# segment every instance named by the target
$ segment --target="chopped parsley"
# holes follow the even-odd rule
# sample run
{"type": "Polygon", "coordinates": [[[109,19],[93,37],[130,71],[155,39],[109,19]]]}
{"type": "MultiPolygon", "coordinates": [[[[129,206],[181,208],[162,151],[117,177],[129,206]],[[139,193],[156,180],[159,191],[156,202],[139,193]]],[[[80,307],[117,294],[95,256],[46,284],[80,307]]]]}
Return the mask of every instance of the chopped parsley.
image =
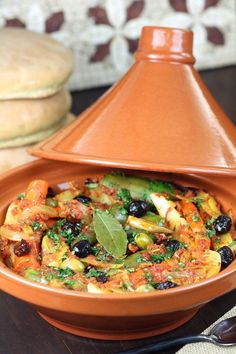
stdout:
{"type": "Polygon", "coordinates": [[[140,264],[146,262],[147,264],[148,260],[144,257],[145,256],[139,255],[136,259],[137,264],[140,264]]]}
{"type": "Polygon", "coordinates": [[[145,277],[149,282],[149,283],[153,281],[153,279],[152,275],[148,272],[145,273],[145,277]]]}
{"type": "Polygon", "coordinates": [[[128,206],[132,201],[131,195],[129,190],[124,188],[121,188],[118,192],[116,196],[122,200],[124,204],[125,208],[129,207],[128,206]]]}
{"type": "Polygon", "coordinates": [[[72,230],[73,229],[67,229],[69,230],[65,230],[61,232],[61,235],[66,239],[69,246],[71,248],[73,242],[78,236],[78,234],[75,235],[72,230]]]}
{"type": "Polygon", "coordinates": [[[20,193],[17,197],[16,199],[19,200],[21,200],[25,198],[26,196],[26,194],[24,193],[20,193]]]}
{"type": "Polygon", "coordinates": [[[160,263],[164,261],[166,259],[171,257],[167,256],[168,255],[164,253],[162,254],[157,254],[153,253],[150,255],[150,259],[152,263],[160,263]]]}
{"type": "Polygon", "coordinates": [[[150,192],[159,193],[164,193],[173,194],[174,190],[174,188],[172,184],[168,182],[160,180],[150,180],[148,184],[148,189],[150,192]]]}
{"type": "Polygon", "coordinates": [[[100,248],[96,246],[93,246],[91,247],[93,255],[96,256],[99,254],[101,249],[100,248]]]}
{"type": "Polygon", "coordinates": [[[216,234],[215,230],[213,229],[206,229],[205,235],[210,238],[213,238],[216,234]]]}
{"type": "Polygon", "coordinates": [[[97,259],[99,261],[103,261],[108,262],[113,258],[112,256],[109,252],[105,251],[106,250],[102,247],[97,247],[96,245],[91,247],[92,253],[97,259]]]}
{"type": "Polygon", "coordinates": [[[128,281],[124,282],[123,282],[121,287],[122,289],[123,290],[127,290],[130,286],[134,285],[130,282],[128,281]]]}
{"type": "Polygon", "coordinates": [[[95,277],[96,279],[102,277],[108,277],[108,271],[104,270],[97,270],[96,268],[92,268],[86,273],[86,277],[88,278],[95,277]]]}
{"type": "Polygon", "coordinates": [[[42,229],[42,224],[41,223],[36,221],[32,221],[31,226],[34,231],[38,231],[42,229]]]}
{"type": "Polygon", "coordinates": [[[59,268],[56,268],[57,275],[58,279],[63,279],[69,276],[73,276],[75,273],[72,269],[68,268],[63,269],[59,268]]]}
{"type": "Polygon", "coordinates": [[[52,271],[50,271],[47,273],[45,278],[49,281],[53,279],[57,279],[61,281],[62,281],[66,278],[70,276],[73,276],[75,273],[72,269],[68,268],[68,267],[64,269],[56,267],[51,267],[52,271]]]}
{"type": "Polygon", "coordinates": [[[198,214],[196,213],[195,212],[192,216],[192,221],[194,222],[196,222],[200,221],[200,218],[198,214]]]}
{"type": "MultiPolygon", "coordinates": [[[[168,251],[168,252],[174,254],[174,252],[178,249],[187,249],[188,247],[189,246],[185,243],[178,241],[176,248],[174,246],[174,250],[172,245],[171,247],[171,243],[169,246],[168,244],[166,248],[168,251]]],[[[176,239],[174,238],[171,240],[175,241],[176,239]]]]}
{"type": "Polygon", "coordinates": [[[48,231],[48,235],[56,244],[60,242],[60,236],[64,238],[68,244],[71,249],[71,247],[73,242],[78,236],[81,231],[82,225],[81,223],[74,223],[70,222],[66,219],[61,219],[54,224],[52,228],[48,231]]]}
{"type": "Polygon", "coordinates": [[[135,272],[135,268],[127,268],[127,271],[130,273],[134,273],[135,272]]]}
{"type": "MultiPolygon", "coordinates": [[[[47,231],[47,235],[52,241],[53,239],[54,244],[58,246],[59,246],[60,240],[60,238],[58,232],[58,228],[62,226],[65,221],[65,219],[62,219],[58,221],[53,225],[53,227],[47,231]]],[[[56,249],[55,250],[56,252],[56,249]]]]}
{"type": "Polygon", "coordinates": [[[73,279],[68,279],[70,280],[65,280],[64,285],[65,283],[65,286],[69,289],[75,290],[78,286],[79,285],[77,280],[73,279]]]}
{"type": "Polygon", "coordinates": [[[206,230],[205,235],[210,238],[214,237],[216,234],[216,232],[214,228],[213,224],[216,219],[217,218],[213,217],[211,219],[205,222],[205,224],[206,230]]]}
{"type": "Polygon", "coordinates": [[[59,228],[64,225],[64,224],[66,221],[66,219],[62,219],[58,220],[53,226],[54,231],[55,230],[59,228]]]}
{"type": "Polygon", "coordinates": [[[56,244],[59,244],[60,243],[60,239],[58,234],[56,233],[51,229],[52,230],[48,230],[47,232],[47,236],[56,244]]]}
{"type": "Polygon", "coordinates": [[[161,263],[167,259],[170,259],[172,257],[173,253],[174,252],[167,252],[165,253],[158,253],[160,254],[155,253],[151,253],[150,256],[150,260],[148,260],[143,256],[141,255],[137,257],[136,261],[138,264],[146,262],[157,263],[161,263]]]}
{"type": "Polygon", "coordinates": [[[126,228],[126,230],[125,230],[127,235],[128,243],[136,244],[135,239],[135,237],[139,234],[138,232],[131,229],[126,228]]]}
{"type": "Polygon", "coordinates": [[[67,259],[69,255],[69,253],[68,252],[64,252],[66,253],[62,256],[61,261],[63,261],[67,259]]]}
{"type": "Polygon", "coordinates": [[[157,288],[159,284],[159,282],[157,282],[153,281],[153,276],[148,272],[146,272],[145,275],[145,277],[148,281],[149,285],[154,286],[152,287],[157,288]]]}
{"type": "Polygon", "coordinates": [[[111,254],[107,252],[99,252],[97,255],[97,260],[101,261],[105,261],[106,262],[110,260],[111,256],[111,254]]]}
{"type": "Polygon", "coordinates": [[[147,260],[143,255],[139,255],[136,260],[136,261],[138,264],[147,262],[156,263],[160,263],[166,260],[166,259],[170,259],[173,255],[173,252],[168,250],[167,251],[166,253],[158,253],[160,254],[154,253],[152,253],[148,256],[150,256],[150,260],[147,260]]]}
{"type": "Polygon", "coordinates": [[[192,200],[193,203],[196,204],[199,209],[202,207],[202,203],[206,202],[205,201],[205,199],[201,197],[194,197],[192,200]]]}
{"type": "Polygon", "coordinates": [[[212,227],[214,222],[215,222],[216,218],[217,217],[212,217],[211,219],[205,222],[206,229],[207,228],[211,228],[212,227]]]}

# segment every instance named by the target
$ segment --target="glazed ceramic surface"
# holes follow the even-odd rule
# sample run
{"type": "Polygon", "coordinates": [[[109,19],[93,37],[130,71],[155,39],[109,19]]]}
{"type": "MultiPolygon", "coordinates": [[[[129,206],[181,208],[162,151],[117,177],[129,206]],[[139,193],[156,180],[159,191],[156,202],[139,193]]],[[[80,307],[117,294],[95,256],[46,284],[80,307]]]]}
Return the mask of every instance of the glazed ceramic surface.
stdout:
{"type": "MultiPolygon", "coordinates": [[[[31,282],[15,274],[1,262],[0,269],[0,286],[2,290],[31,304],[46,320],[59,328],[75,334],[93,338],[106,339],[129,339],[140,338],[162,333],[177,327],[191,318],[203,304],[235,288],[236,268],[236,260],[229,267],[212,278],[188,287],[179,287],[163,291],[145,294],[92,294],[54,288],[37,283],[31,282]]],[[[39,160],[14,170],[0,178],[0,194],[1,198],[0,213],[0,223],[3,222],[7,207],[12,199],[26,188],[27,184],[33,179],[45,179],[49,181],[49,185],[63,187],[63,181],[77,180],[81,183],[86,177],[100,176],[109,170],[105,168],[79,165],[70,163],[39,160]]],[[[140,172],[136,171],[132,173],[179,182],[185,185],[203,187],[214,194],[226,210],[232,209],[236,215],[236,179],[227,177],[201,177],[193,175],[161,174],[140,172]]]]}
{"type": "Polygon", "coordinates": [[[171,172],[224,174],[236,175],[236,130],[232,122],[228,119],[207,89],[193,66],[192,44],[193,36],[192,32],[178,29],[151,27],[144,27],[140,41],[139,48],[135,55],[137,60],[125,76],[73,123],[52,137],[31,149],[32,154],[50,159],[123,168],[171,172]]]}

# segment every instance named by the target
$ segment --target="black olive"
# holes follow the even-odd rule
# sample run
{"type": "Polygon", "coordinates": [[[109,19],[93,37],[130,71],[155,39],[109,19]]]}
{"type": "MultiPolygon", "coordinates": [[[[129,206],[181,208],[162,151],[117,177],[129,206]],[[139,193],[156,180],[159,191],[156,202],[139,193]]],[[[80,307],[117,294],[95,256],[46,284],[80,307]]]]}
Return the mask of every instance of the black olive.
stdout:
{"type": "Polygon", "coordinates": [[[74,199],[79,201],[80,202],[84,204],[88,204],[92,201],[91,198],[88,197],[83,195],[78,195],[80,196],[76,196],[74,199]]]}
{"type": "Polygon", "coordinates": [[[158,290],[163,290],[176,287],[177,286],[179,286],[175,283],[170,281],[167,281],[159,283],[157,287],[155,288],[158,290]]]}
{"type": "Polygon", "coordinates": [[[92,253],[92,249],[90,243],[86,240],[81,240],[73,245],[73,249],[72,250],[74,254],[78,257],[83,258],[87,257],[88,255],[92,253]]]}
{"type": "Polygon", "coordinates": [[[93,269],[97,269],[93,266],[89,265],[85,267],[84,272],[85,274],[90,272],[92,268],[93,269]]]}
{"type": "Polygon", "coordinates": [[[147,205],[147,210],[153,213],[156,213],[156,207],[153,205],[155,204],[149,203],[147,205]]]}
{"type": "Polygon", "coordinates": [[[170,251],[174,252],[178,250],[180,248],[181,244],[178,240],[177,240],[171,239],[173,240],[169,240],[167,243],[167,247],[171,250],[170,251]]]}
{"type": "Polygon", "coordinates": [[[52,188],[50,187],[49,186],[48,191],[46,197],[47,198],[53,198],[56,194],[52,188]]]}
{"type": "Polygon", "coordinates": [[[225,268],[231,264],[234,259],[234,254],[230,247],[226,246],[222,246],[218,251],[221,257],[221,264],[222,268],[225,268]]]}
{"type": "Polygon", "coordinates": [[[17,257],[21,257],[25,255],[29,254],[30,250],[30,246],[29,245],[26,241],[22,239],[21,241],[16,244],[14,248],[14,252],[17,257]]]}
{"type": "Polygon", "coordinates": [[[61,230],[64,232],[68,232],[68,231],[74,235],[74,236],[78,235],[81,231],[81,223],[79,222],[75,222],[67,220],[66,220],[62,226],[61,225],[61,230]]]}
{"type": "Polygon", "coordinates": [[[96,280],[101,283],[103,283],[107,282],[108,278],[106,275],[100,275],[96,277],[96,280]]]}
{"type": "Polygon", "coordinates": [[[217,234],[223,234],[227,233],[230,229],[232,225],[232,221],[230,217],[222,214],[213,222],[214,228],[217,234]]]}
{"type": "Polygon", "coordinates": [[[128,207],[128,212],[129,214],[139,218],[145,215],[147,211],[147,203],[141,200],[137,200],[139,201],[134,201],[129,204],[128,207]]]}

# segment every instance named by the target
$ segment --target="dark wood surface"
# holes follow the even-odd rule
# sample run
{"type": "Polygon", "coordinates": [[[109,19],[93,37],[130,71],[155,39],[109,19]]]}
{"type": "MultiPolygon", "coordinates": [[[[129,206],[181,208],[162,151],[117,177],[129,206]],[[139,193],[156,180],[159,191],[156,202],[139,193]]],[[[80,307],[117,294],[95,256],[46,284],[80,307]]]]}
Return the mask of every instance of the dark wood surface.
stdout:
{"type": "MultiPolygon", "coordinates": [[[[51,326],[41,318],[29,305],[2,292],[0,294],[0,354],[105,354],[112,354],[122,350],[134,347],[139,345],[152,343],[162,339],[166,339],[181,335],[199,333],[211,324],[234,306],[236,302],[236,290],[231,292],[205,305],[198,313],[195,317],[186,324],[171,332],[160,336],[142,340],[130,341],[104,341],[92,340],[74,336],[63,332],[51,326]]],[[[216,99],[220,104],[231,119],[236,125],[236,67],[228,67],[215,70],[201,72],[202,78],[216,99]]],[[[89,90],[73,93],[73,104],[72,111],[76,114],[80,113],[106,91],[107,88],[99,88],[97,89],[89,90]]],[[[171,354],[176,352],[180,348],[176,348],[168,351],[162,351],[162,354],[171,354]]]]}

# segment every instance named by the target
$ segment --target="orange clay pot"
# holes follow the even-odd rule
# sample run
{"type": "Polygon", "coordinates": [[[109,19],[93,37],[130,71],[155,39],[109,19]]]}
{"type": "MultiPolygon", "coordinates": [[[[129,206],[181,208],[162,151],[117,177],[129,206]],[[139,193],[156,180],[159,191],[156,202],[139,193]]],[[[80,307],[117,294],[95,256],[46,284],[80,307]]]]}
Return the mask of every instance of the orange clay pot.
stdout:
{"type": "Polygon", "coordinates": [[[142,33],[138,50],[135,54],[136,62],[122,79],[115,85],[101,98],[87,110],[73,123],[52,137],[36,146],[31,152],[38,156],[51,159],[124,168],[168,172],[221,174],[236,175],[236,130],[233,124],[224,114],[207,89],[193,66],[192,46],[193,32],[177,29],[150,27],[144,27],[142,33]]]}
{"type": "MultiPolygon", "coordinates": [[[[42,317],[55,326],[71,333],[91,338],[106,339],[133,339],[156,335],[174,329],[189,320],[203,304],[235,288],[236,266],[236,260],[230,266],[216,276],[191,286],[179,287],[159,292],[138,294],[129,293],[124,295],[113,294],[109,295],[84,293],[71,290],[58,289],[32,282],[17,275],[0,262],[0,289],[29,303],[39,312],[42,317]]],[[[18,168],[0,177],[0,194],[1,198],[0,215],[0,224],[4,221],[6,209],[12,199],[24,190],[29,182],[35,178],[48,180],[51,186],[59,185],[64,181],[77,180],[81,183],[88,177],[94,177],[106,173],[107,169],[103,167],[81,166],[70,163],[39,160],[18,168]]],[[[214,194],[226,210],[232,209],[236,216],[236,179],[223,177],[202,177],[194,175],[187,175],[148,173],[135,171],[134,173],[174,181],[185,185],[203,187],[214,194]]]]}

